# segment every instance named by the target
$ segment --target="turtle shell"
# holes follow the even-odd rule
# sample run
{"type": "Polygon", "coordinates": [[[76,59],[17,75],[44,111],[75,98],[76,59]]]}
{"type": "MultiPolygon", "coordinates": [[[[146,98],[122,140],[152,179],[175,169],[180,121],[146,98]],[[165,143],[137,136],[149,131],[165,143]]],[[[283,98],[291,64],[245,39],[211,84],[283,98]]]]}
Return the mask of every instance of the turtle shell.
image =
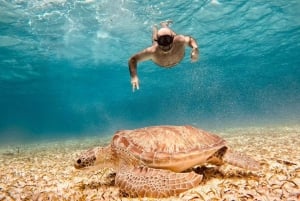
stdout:
{"type": "Polygon", "coordinates": [[[168,169],[177,172],[181,172],[185,170],[204,163],[220,149],[226,147],[226,142],[218,136],[191,126],[170,126],[166,125],[164,126],[155,126],[132,130],[124,130],[116,132],[112,141],[112,148],[121,159],[127,161],[135,161],[140,165],[156,168],[168,169]]]}

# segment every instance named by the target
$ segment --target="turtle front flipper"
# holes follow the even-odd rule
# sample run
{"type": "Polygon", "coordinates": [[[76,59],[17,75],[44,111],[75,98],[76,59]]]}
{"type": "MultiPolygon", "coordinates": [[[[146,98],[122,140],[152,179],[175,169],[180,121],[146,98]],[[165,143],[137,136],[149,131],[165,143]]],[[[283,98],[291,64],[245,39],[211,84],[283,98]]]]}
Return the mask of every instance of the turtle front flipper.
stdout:
{"type": "Polygon", "coordinates": [[[162,197],[166,197],[176,195],[187,190],[196,186],[201,182],[203,176],[197,174],[193,172],[183,173],[176,173],[169,170],[148,168],[149,167],[135,167],[130,170],[126,170],[124,171],[120,170],[117,174],[115,181],[116,185],[119,186],[120,190],[127,193],[132,197],[156,197],[154,198],[162,197]]]}
{"type": "Polygon", "coordinates": [[[223,161],[232,165],[250,170],[256,171],[260,169],[260,165],[258,161],[255,160],[249,156],[242,153],[229,150],[228,151],[227,149],[222,158],[223,161]]]}

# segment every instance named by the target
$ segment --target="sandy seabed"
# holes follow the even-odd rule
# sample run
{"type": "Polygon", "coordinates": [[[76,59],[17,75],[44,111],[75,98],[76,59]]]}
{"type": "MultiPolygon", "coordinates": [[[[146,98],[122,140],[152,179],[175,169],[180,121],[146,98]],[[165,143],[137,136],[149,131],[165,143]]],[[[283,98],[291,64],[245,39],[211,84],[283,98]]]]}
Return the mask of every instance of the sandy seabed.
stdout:
{"type": "Polygon", "coordinates": [[[290,126],[286,127],[258,127],[227,129],[220,132],[214,132],[228,141],[228,145],[233,149],[246,153],[260,162],[261,170],[252,172],[226,165],[220,167],[208,166],[196,169],[204,175],[204,179],[199,186],[176,196],[164,199],[142,198],[130,198],[120,196],[118,188],[113,185],[114,181],[113,173],[111,169],[77,170],[73,167],[74,160],[83,150],[109,142],[109,138],[103,139],[96,137],[91,138],[20,145],[1,145],[0,150],[0,201],[21,200],[35,201],[46,200],[74,200],[78,201],[87,200],[175,200],[222,200],[226,201],[249,200],[258,200],[267,201],[284,200],[293,201],[300,200],[300,126],[290,126]]]}

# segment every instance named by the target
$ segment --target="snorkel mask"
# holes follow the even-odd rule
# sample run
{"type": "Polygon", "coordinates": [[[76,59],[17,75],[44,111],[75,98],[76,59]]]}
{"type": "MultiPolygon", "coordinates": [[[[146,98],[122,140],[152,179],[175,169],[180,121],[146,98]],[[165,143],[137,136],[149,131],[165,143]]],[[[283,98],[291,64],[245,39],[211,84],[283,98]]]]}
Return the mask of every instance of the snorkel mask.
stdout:
{"type": "Polygon", "coordinates": [[[173,42],[174,36],[168,35],[161,35],[163,36],[159,36],[157,39],[157,43],[161,46],[165,46],[163,47],[170,46],[173,42]]]}

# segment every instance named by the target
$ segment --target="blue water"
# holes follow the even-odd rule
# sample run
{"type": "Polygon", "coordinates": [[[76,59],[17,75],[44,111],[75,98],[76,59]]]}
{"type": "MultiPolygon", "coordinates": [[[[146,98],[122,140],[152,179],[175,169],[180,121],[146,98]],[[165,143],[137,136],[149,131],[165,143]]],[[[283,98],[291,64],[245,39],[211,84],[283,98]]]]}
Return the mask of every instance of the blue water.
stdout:
{"type": "Polygon", "coordinates": [[[259,0],[220,1],[188,0],[172,1],[104,0],[41,0],[14,0],[8,1],[0,0],[0,141],[33,140],[41,138],[86,136],[92,134],[112,134],[115,130],[162,124],[191,124],[207,129],[214,129],[227,127],[284,124],[300,124],[300,0],[257,1],[259,0]],[[152,25],[167,19],[173,19],[172,29],[179,34],[191,35],[196,39],[200,47],[200,60],[196,63],[191,63],[189,57],[190,51],[189,47],[183,61],[172,69],[163,69],[149,61],[138,64],[138,73],[140,80],[140,90],[132,93],[127,63],[131,55],[151,45],[151,35],[152,25]]]}

